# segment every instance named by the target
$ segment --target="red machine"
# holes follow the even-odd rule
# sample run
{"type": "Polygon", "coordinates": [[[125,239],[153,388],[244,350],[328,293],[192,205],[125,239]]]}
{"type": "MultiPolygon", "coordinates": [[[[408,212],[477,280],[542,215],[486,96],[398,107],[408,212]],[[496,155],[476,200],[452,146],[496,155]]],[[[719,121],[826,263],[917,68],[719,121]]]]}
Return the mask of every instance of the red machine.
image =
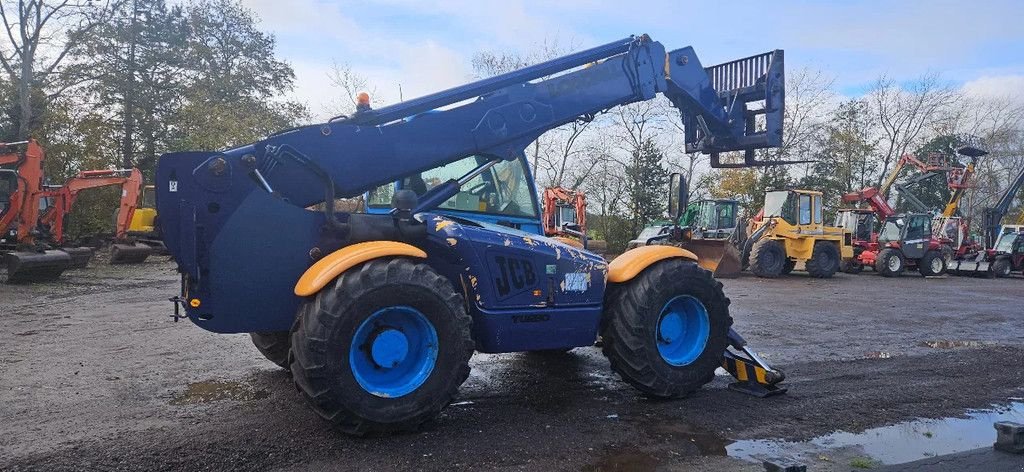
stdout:
{"type": "Polygon", "coordinates": [[[569,190],[559,187],[545,189],[543,193],[543,217],[544,235],[557,238],[583,247],[587,247],[586,226],[586,196],[581,192],[569,190]]]}

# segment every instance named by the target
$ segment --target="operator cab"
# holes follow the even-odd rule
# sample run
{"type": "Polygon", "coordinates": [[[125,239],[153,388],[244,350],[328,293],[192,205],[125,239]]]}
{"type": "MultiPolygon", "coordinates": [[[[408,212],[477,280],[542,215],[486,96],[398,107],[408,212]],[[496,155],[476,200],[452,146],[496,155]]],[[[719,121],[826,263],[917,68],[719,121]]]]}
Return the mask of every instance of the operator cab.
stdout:
{"type": "Polygon", "coordinates": [[[18,175],[16,171],[9,169],[0,169],[0,217],[2,217],[10,210],[12,196],[17,187],[17,183],[18,175]]]}
{"type": "Polygon", "coordinates": [[[822,196],[821,192],[799,190],[779,190],[766,192],[764,206],[764,217],[778,217],[793,225],[805,226],[809,225],[816,226],[820,232],[823,220],[822,196]]]}
{"type": "Polygon", "coordinates": [[[928,249],[932,233],[932,217],[928,214],[920,213],[890,216],[884,222],[878,237],[878,242],[883,245],[889,243],[898,243],[905,256],[912,259],[921,259],[928,249]]]}
{"type": "Polygon", "coordinates": [[[1006,232],[1001,234],[994,248],[995,253],[1012,254],[1024,254],[1024,230],[1014,232],[1006,232]]]}
{"type": "Polygon", "coordinates": [[[723,239],[728,237],[734,230],[736,226],[736,218],[738,202],[734,200],[722,199],[706,199],[696,201],[690,204],[696,210],[696,219],[693,223],[694,230],[700,237],[714,239],[723,239]]]}
{"type": "Polygon", "coordinates": [[[841,209],[837,213],[834,227],[839,227],[851,232],[855,240],[860,241],[870,241],[875,224],[875,214],[872,210],[866,209],[841,209]]]}
{"type": "MultiPolygon", "coordinates": [[[[505,226],[536,234],[543,234],[533,182],[524,157],[511,160],[501,160],[465,183],[457,194],[430,211],[464,219],[505,226]]],[[[473,155],[451,163],[408,176],[392,184],[385,184],[369,192],[366,197],[368,213],[383,214],[391,211],[391,199],[397,190],[410,189],[421,198],[429,191],[451,180],[457,180],[493,160],[493,156],[473,155]]],[[[575,214],[573,209],[571,219],[562,221],[575,221],[575,214]]]]}

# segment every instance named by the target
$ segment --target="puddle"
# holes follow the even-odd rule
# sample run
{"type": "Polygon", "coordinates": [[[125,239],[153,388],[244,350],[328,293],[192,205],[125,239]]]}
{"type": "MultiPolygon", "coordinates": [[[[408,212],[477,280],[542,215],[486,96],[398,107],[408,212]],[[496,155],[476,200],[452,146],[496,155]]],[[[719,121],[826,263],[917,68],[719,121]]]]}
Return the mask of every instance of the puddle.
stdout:
{"type": "Polygon", "coordinates": [[[965,341],[943,340],[938,340],[934,341],[925,341],[920,344],[920,346],[936,349],[947,349],[963,347],[983,347],[991,344],[980,341],[965,341]]]}
{"type": "Polygon", "coordinates": [[[666,436],[676,441],[687,442],[696,448],[699,455],[706,456],[727,456],[727,447],[732,441],[724,438],[714,433],[697,428],[691,426],[683,423],[659,423],[651,427],[651,432],[659,435],[666,436]]]}
{"type": "Polygon", "coordinates": [[[269,397],[269,392],[265,390],[258,390],[246,383],[237,381],[212,380],[191,383],[184,392],[172,399],[170,405],[186,405],[199,404],[225,400],[231,400],[241,402],[249,402],[269,397]]]}
{"type": "Polygon", "coordinates": [[[615,447],[608,447],[597,462],[582,467],[582,470],[588,472],[647,472],[656,470],[661,461],[657,458],[650,454],[633,448],[615,447]]]}
{"type": "Polygon", "coordinates": [[[734,442],[726,447],[729,456],[750,461],[758,461],[767,458],[801,456],[814,457],[827,450],[851,447],[857,447],[873,459],[884,464],[898,464],[938,455],[943,455],[991,446],[997,436],[992,423],[999,421],[1024,422],[1024,403],[1014,402],[1006,406],[983,410],[969,410],[964,418],[952,418],[911,421],[867,430],[857,434],[840,431],[801,442],[765,440],[746,440],[734,442]]]}

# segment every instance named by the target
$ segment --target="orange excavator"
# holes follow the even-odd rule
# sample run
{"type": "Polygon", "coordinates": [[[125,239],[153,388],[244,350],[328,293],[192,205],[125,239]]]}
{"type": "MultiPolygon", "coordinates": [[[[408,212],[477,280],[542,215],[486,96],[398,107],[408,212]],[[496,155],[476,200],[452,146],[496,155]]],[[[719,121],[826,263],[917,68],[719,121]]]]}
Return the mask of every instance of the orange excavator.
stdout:
{"type": "Polygon", "coordinates": [[[50,233],[50,239],[60,246],[64,244],[64,227],[65,221],[81,191],[94,188],[113,186],[121,186],[121,196],[116,218],[115,231],[110,260],[111,264],[139,263],[144,262],[153,251],[148,245],[134,243],[129,240],[128,231],[138,203],[143,181],[142,173],[137,169],[128,169],[83,171],[60,186],[46,186],[41,194],[50,204],[39,216],[40,227],[46,227],[50,233]]]}
{"type": "Polygon", "coordinates": [[[15,283],[57,279],[73,263],[73,252],[78,259],[85,258],[86,263],[91,256],[91,250],[57,250],[47,240],[45,232],[39,229],[40,201],[44,188],[42,162],[46,153],[35,140],[10,143],[0,143],[0,219],[0,254],[7,271],[7,281],[15,283]]]}
{"type": "Polygon", "coordinates": [[[587,248],[586,225],[586,198],[582,192],[570,190],[560,187],[550,187],[544,189],[542,202],[543,212],[542,222],[545,235],[562,241],[568,244],[582,248],[587,248]]]}
{"type": "Polygon", "coordinates": [[[46,152],[34,139],[12,143],[0,143],[0,261],[6,266],[7,281],[13,283],[56,280],[66,269],[85,267],[93,255],[92,249],[84,247],[65,247],[64,228],[67,216],[81,190],[118,184],[122,187],[121,206],[118,213],[117,240],[112,251],[112,262],[140,262],[153,251],[147,246],[138,247],[133,244],[126,244],[126,235],[138,198],[142,182],[141,173],[136,169],[120,170],[84,171],[61,186],[46,185],[42,165],[46,152]]]}

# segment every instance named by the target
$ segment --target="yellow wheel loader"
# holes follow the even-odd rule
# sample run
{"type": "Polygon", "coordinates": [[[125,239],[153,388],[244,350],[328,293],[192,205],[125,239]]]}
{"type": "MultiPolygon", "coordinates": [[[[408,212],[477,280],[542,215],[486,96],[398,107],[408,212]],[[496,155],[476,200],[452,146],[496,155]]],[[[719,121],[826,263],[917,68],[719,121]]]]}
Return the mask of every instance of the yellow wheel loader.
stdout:
{"type": "Polygon", "coordinates": [[[842,228],[823,225],[822,193],[817,191],[792,190],[767,191],[764,206],[759,218],[755,217],[750,228],[750,235],[743,245],[743,260],[748,261],[750,271],[759,277],[772,278],[789,273],[800,263],[813,278],[829,278],[838,270],[842,261],[853,258],[852,234],[842,228]]]}

